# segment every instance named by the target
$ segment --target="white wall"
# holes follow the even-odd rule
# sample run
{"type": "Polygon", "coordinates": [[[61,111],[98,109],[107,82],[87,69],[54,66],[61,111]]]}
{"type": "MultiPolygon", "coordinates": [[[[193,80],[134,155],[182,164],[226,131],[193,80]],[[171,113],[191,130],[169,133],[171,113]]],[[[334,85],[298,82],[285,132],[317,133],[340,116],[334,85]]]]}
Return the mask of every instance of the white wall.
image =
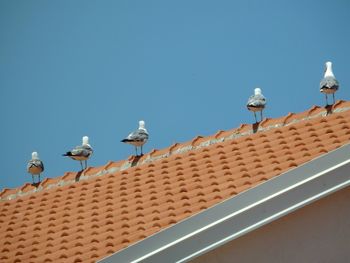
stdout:
{"type": "Polygon", "coordinates": [[[284,263],[301,262],[314,263],[330,262],[334,263],[343,262],[350,262],[350,186],[333,194],[292,213],[226,244],[191,261],[193,263],[250,263],[254,262],[263,263],[280,262],[284,263]]]}

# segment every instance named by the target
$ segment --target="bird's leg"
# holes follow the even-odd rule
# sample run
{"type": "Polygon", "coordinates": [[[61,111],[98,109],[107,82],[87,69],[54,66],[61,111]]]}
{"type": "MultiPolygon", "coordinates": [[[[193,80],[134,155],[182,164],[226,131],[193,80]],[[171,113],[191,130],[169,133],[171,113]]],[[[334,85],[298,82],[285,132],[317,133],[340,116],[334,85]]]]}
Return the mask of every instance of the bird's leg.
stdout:
{"type": "Polygon", "coordinates": [[[32,179],[34,185],[34,175],[32,173],[32,179]]]}
{"type": "Polygon", "coordinates": [[[85,160],[85,170],[87,167],[87,160],[85,160]]]}
{"type": "Polygon", "coordinates": [[[325,94],[326,102],[326,106],[328,106],[328,98],[326,92],[325,94]]]}
{"type": "Polygon", "coordinates": [[[141,144],[141,157],[143,154],[143,146],[141,144]]]}
{"type": "Polygon", "coordinates": [[[263,119],[263,111],[261,109],[261,122],[263,119]]]}
{"type": "Polygon", "coordinates": [[[39,184],[41,182],[40,175],[39,173],[39,184]]]}
{"type": "Polygon", "coordinates": [[[333,104],[335,104],[335,96],[333,92],[332,96],[333,94],[333,104]]]}
{"type": "Polygon", "coordinates": [[[138,156],[137,150],[137,146],[135,146],[136,157],[137,156],[138,156]]]}
{"type": "Polygon", "coordinates": [[[257,121],[256,112],[254,110],[254,115],[256,123],[257,123],[257,121]]]}
{"type": "Polygon", "coordinates": [[[84,170],[83,165],[81,160],[80,162],[82,170],[84,170]]]}

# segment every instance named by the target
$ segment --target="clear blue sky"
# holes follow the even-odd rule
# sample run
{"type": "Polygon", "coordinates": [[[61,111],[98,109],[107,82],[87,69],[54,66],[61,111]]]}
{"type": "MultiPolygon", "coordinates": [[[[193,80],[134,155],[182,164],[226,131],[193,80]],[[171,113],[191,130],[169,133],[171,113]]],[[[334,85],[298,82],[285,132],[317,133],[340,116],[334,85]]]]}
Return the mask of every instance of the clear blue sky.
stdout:
{"type": "Polygon", "coordinates": [[[328,60],[333,61],[333,70],[341,86],[336,98],[350,100],[350,1],[205,1],[201,0],[171,1],[32,1],[0,0],[0,131],[1,159],[0,188],[18,186],[31,181],[31,176],[26,173],[26,163],[31,157],[31,151],[37,151],[47,167],[43,177],[57,177],[68,171],[79,171],[79,163],[60,155],[80,143],[82,136],[88,135],[95,152],[89,163],[93,166],[105,165],[109,160],[122,160],[135,152],[133,148],[120,142],[129,132],[137,128],[139,119],[144,119],[151,137],[144,151],[165,148],[175,142],[184,142],[198,135],[210,135],[221,129],[230,129],[254,121],[253,115],[245,109],[245,103],[255,87],[260,86],[268,101],[265,117],[279,117],[288,113],[304,111],[314,105],[325,105],[324,98],[319,92],[319,82],[323,75],[324,63],[328,60]]]}

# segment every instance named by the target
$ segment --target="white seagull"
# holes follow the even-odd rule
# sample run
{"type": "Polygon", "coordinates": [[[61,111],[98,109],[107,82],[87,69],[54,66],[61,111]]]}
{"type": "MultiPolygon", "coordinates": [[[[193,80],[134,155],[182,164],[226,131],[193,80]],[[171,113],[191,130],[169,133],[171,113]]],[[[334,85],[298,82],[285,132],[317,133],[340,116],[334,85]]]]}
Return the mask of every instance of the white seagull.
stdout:
{"type": "Polygon", "coordinates": [[[339,88],[339,84],[334,75],[332,69],[332,62],[329,62],[329,61],[325,63],[325,69],[324,78],[321,80],[320,85],[320,92],[325,94],[326,98],[326,104],[328,107],[328,94],[332,94],[333,96],[333,104],[335,103],[335,99],[334,94],[339,88]]]}
{"type": "Polygon", "coordinates": [[[263,118],[262,112],[265,107],[266,103],[266,100],[262,93],[260,88],[255,88],[254,93],[255,94],[249,97],[246,107],[247,105],[248,110],[253,111],[254,113],[256,123],[257,123],[256,112],[259,112],[260,110],[261,116],[261,121],[263,118]]]}
{"type": "Polygon", "coordinates": [[[87,160],[89,159],[93,152],[93,150],[89,143],[89,139],[88,136],[84,136],[82,139],[82,144],[81,146],[77,146],[72,150],[67,152],[62,156],[67,156],[74,160],[79,160],[82,168],[82,170],[84,170],[83,166],[82,161],[85,161],[85,170],[87,167],[87,160]]]}
{"type": "Polygon", "coordinates": [[[40,182],[40,175],[44,170],[44,165],[42,161],[40,160],[37,152],[32,152],[32,159],[28,162],[27,167],[27,172],[31,174],[32,174],[33,185],[34,183],[34,175],[38,175],[39,177],[39,184],[40,182]]]}
{"type": "Polygon", "coordinates": [[[128,135],[125,139],[121,140],[121,142],[133,145],[135,146],[136,154],[137,157],[137,147],[141,147],[141,156],[143,155],[142,148],[142,147],[147,141],[149,137],[149,135],[146,129],[145,128],[145,123],[142,119],[140,122],[139,120],[139,126],[138,130],[134,131],[128,135]]]}

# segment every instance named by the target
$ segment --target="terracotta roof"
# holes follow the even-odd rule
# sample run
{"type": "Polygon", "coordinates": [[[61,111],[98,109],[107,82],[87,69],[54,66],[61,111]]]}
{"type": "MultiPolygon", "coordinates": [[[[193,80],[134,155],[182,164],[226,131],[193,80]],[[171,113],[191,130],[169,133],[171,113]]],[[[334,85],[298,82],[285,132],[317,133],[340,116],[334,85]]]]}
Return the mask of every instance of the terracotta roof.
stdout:
{"type": "Polygon", "coordinates": [[[190,216],[281,174],[297,166],[348,143],[350,139],[350,102],[338,101],[331,110],[314,106],[310,110],[297,114],[290,114],[278,119],[266,119],[258,125],[242,124],[239,128],[226,131],[219,131],[212,136],[204,137],[198,136],[188,143],[176,144],[162,150],[154,150],[139,159],[130,157],[127,161],[111,162],[102,167],[89,168],[84,174],[70,172],[61,177],[44,180],[40,185],[33,186],[28,184],[16,189],[4,189],[0,194],[0,262],[93,262],[145,238],[190,216]]]}

